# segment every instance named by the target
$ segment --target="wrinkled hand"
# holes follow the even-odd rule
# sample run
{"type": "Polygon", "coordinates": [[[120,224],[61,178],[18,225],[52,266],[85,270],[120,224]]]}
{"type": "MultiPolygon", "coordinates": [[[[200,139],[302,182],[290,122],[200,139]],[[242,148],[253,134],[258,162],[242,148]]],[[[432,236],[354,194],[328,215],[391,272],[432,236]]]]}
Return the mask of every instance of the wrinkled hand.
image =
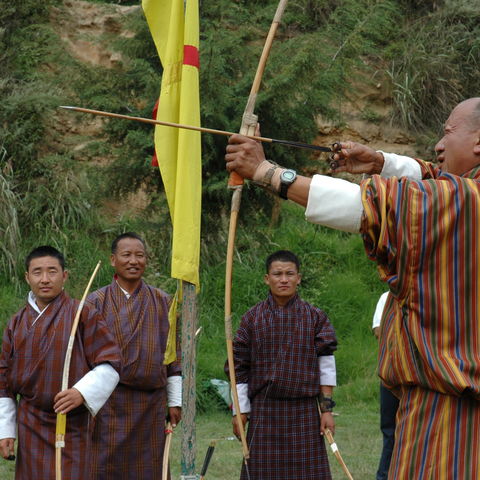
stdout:
{"type": "Polygon", "coordinates": [[[175,428],[180,421],[182,415],[182,411],[181,407],[169,407],[168,410],[168,418],[171,422],[172,428],[175,428]]]}
{"type": "Polygon", "coordinates": [[[80,392],[76,388],[72,388],[60,392],[55,396],[54,401],[54,412],[59,413],[65,414],[76,408],[84,403],[84,399],[80,392]]]}
{"type": "MultiPolygon", "coordinates": [[[[232,418],[233,433],[234,433],[238,440],[242,440],[241,439],[240,431],[238,427],[236,415],[232,418]]],[[[246,424],[248,420],[247,414],[243,413],[241,414],[240,415],[241,419],[244,429],[246,424]]]]}
{"type": "Polygon", "coordinates": [[[356,142],[346,141],[348,142],[339,142],[338,144],[341,148],[333,153],[332,158],[334,162],[332,169],[333,173],[346,172],[354,174],[359,174],[363,173],[370,174],[380,174],[384,163],[384,159],[382,154],[367,146],[356,142]]]}
{"type": "MultiPolygon", "coordinates": [[[[225,158],[226,164],[226,168],[229,172],[234,171],[238,173],[242,178],[252,179],[256,169],[260,163],[265,160],[265,156],[261,142],[258,142],[238,134],[234,134],[229,139],[229,143],[226,148],[226,153],[225,158]]],[[[256,136],[260,135],[259,127],[257,127],[255,134],[256,136]]]]}
{"type": "Polygon", "coordinates": [[[6,459],[15,453],[14,448],[15,439],[13,438],[5,438],[0,440],[0,453],[3,458],[6,459]]]}
{"type": "Polygon", "coordinates": [[[335,432],[335,425],[333,416],[331,412],[323,412],[321,415],[321,434],[323,435],[326,429],[329,429],[331,432],[333,436],[335,432]]]}

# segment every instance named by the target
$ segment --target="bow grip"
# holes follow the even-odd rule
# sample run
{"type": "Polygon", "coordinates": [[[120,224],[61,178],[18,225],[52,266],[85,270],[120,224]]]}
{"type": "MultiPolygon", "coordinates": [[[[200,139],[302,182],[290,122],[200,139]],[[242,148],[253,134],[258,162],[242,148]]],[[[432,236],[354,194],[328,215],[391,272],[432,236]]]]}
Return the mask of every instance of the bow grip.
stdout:
{"type": "MultiPolygon", "coordinates": [[[[245,112],[242,119],[242,125],[240,129],[240,134],[253,136],[255,135],[258,121],[258,117],[254,114],[250,114],[245,112]]],[[[244,178],[233,170],[230,174],[228,182],[228,188],[232,188],[232,189],[243,186],[244,182],[244,178]]],[[[247,106],[248,109],[248,103],[247,106]]]]}
{"type": "Polygon", "coordinates": [[[244,178],[240,176],[237,172],[233,171],[230,174],[228,181],[228,187],[231,188],[235,188],[243,185],[244,183],[244,178]]]}

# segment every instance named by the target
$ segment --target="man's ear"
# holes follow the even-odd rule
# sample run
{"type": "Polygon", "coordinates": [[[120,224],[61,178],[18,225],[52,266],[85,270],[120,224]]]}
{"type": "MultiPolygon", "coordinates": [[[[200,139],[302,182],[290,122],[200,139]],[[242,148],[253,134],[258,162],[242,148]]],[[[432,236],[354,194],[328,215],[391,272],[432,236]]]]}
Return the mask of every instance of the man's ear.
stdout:
{"type": "Polygon", "coordinates": [[[110,257],[110,263],[112,267],[115,267],[115,258],[114,254],[111,254],[110,257]]]}
{"type": "Polygon", "coordinates": [[[302,275],[300,274],[298,274],[297,286],[301,284],[302,275]]]}
{"type": "Polygon", "coordinates": [[[477,131],[477,137],[476,141],[474,145],[474,151],[473,149],[474,154],[479,155],[480,155],[480,129],[478,130],[477,131]]]}
{"type": "Polygon", "coordinates": [[[268,274],[265,274],[264,277],[264,283],[268,285],[269,285],[269,278],[268,274]]]}
{"type": "Polygon", "coordinates": [[[69,275],[69,272],[66,270],[64,270],[63,275],[63,283],[64,285],[67,280],[69,275]]]}

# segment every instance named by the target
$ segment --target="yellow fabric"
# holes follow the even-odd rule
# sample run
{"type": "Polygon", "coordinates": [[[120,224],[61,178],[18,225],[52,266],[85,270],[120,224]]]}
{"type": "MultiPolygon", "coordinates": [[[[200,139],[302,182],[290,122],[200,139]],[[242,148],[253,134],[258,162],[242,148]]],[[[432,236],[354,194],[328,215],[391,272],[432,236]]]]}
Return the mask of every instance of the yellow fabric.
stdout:
{"type": "MultiPolygon", "coordinates": [[[[200,132],[196,132],[161,126],[155,126],[155,145],[156,153],[169,207],[173,228],[171,277],[188,282],[199,288],[199,268],[201,205],[201,143],[200,132]]],[[[184,16],[184,0],[142,0],[142,6],[164,70],[162,77],[161,89],[157,115],[157,120],[200,126],[199,76],[198,67],[183,64],[184,44],[199,48],[199,23],[198,0],[187,0],[184,16]]],[[[175,346],[169,341],[175,339],[176,309],[179,296],[177,291],[169,313],[170,327],[169,339],[165,356],[165,363],[169,363],[175,359],[175,346]]]]}

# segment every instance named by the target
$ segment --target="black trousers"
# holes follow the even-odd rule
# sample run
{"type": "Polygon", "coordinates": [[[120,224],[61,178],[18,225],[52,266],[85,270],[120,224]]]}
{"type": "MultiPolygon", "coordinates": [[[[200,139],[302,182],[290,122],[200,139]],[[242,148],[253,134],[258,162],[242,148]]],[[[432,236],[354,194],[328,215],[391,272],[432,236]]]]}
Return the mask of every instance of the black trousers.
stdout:
{"type": "Polygon", "coordinates": [[[380,426],[383,437],[383,448],[376,476],[376,480],[387,480],[390,463],[394,445],[395,423],[396,413],[398,408],[399,402],[398,398],[393,395],[390,390],[385,387],[381,383],[380,388],[380,426]]]}

